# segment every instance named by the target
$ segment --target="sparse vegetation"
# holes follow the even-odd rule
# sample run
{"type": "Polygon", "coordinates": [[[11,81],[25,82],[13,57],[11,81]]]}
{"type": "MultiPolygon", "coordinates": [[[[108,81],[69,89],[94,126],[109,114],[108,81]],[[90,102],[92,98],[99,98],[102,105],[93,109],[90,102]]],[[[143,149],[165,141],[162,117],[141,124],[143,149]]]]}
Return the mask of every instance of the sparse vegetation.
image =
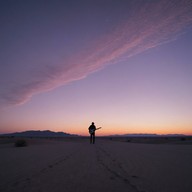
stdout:
{"type": "Polygon", "coordinates": [[[181,141],[186,141],[186,139],[187,138],[183,137],[182,136],[181,141]]]}
{"type": "Polygon", "coordinates": [[[15,141],[15,147],[23,147],[27,146],[27,141],[23,139],[18,139],[20,140],[15,141]]]}

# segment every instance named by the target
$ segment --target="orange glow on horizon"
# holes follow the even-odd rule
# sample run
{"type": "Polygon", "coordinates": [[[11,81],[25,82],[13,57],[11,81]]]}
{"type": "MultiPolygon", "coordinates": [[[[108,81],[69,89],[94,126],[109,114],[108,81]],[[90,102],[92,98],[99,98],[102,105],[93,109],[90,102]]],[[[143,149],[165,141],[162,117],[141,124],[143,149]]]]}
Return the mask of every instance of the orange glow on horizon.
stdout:
{"type": "MultiPolygon", "coordinates": [[[[192,124],[186,124],[182,123],[174,124],[167,123],[167,124],[163,123],[153,124],[154,125],[150,124],[145,123],[145,124],[138,123],[132,124],[134,123],[128,125],[123,123],[119,124],[115,122],[110,121],[104,122],[95,121],[96,127],[101,127],[103,128],[97,131],[96,132],[96,136],[118,135],[131,134],[157,134],[161,135],[172,134],[177,134],[192,135],[192,129],[191,131],[192,124]]],[[[69,124],[64,124],[63,121],[52,121],[46,120],[42,121],[32,122],[32,120],[26,119],[24,120],[26,121],[12,121],[12,122],[11,126],[5,125],[4,124],[3,129],[0,130],[0,134],[8,133],[19,132],[30,130],[48,130],[56,132],[63,132],[71,134],[75,134],[83,136],[87,136],[89,135],[88,128],[90,124],[86,120],[86,122],[81,121],[77,121],[73,123],[69,124]]]]}

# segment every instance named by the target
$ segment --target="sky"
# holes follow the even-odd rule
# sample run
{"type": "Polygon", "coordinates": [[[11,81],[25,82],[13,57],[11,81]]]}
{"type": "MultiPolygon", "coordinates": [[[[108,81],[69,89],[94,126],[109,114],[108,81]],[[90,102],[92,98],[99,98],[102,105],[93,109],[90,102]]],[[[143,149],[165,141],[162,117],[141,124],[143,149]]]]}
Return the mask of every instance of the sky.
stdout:
{"type": "Polygon", "coordinates": [[[75,0],[0,0],[0,7],[0,133],[6,133],[30,130],[44,130],[61,131],[74,134],[88,135],[88,128],[92,121],[103,129],[98,130],[97,135],[144,133],[167,134],[183,134],[192,135],[192,49],[192,0],[186,0],[75,0]]]}

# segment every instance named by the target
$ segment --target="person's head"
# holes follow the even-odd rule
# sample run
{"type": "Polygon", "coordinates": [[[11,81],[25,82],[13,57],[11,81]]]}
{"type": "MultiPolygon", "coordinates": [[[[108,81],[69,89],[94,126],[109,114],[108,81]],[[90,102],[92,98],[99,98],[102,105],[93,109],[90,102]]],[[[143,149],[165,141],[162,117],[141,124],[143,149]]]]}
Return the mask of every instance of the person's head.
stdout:
{"type": "Polygon", "coordinates": [[[94,125],[94,122],[92,122],[92,125],[94,125]]]}

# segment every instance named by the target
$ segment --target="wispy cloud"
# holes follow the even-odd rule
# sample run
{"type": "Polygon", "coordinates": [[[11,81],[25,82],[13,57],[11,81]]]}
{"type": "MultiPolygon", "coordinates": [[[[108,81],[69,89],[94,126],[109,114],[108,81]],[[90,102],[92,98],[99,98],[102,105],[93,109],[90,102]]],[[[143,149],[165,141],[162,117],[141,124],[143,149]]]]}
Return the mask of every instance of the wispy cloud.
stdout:
{"type": "Polygon", "coordinates": [[[108,34],[104,34],[101,38],[95,40],[94,43],[92,42],[88,50],[82,50],[77,55],[70,59],[64,61],[57,65],[51,65],[45,66],[35,73],[25,82],[19,82],[12,86],[7,85],[7,89],[5,91],[1,91],[0,100],[7,103],[14,105],[22,104],[29,100],[33,95],[50,90],[76,80],[79,80],[84,78],[90,74],[101,69],[107,65],[117,63],[122,60],[125,60],[130,57],[153,47],[155,47],[163,43],[171,41],[187,27],[192,24],[192,4],[191,0],[165,1],[160,0],[137,5],[130,15],[116,27],[113,31],[108,34]]]}

